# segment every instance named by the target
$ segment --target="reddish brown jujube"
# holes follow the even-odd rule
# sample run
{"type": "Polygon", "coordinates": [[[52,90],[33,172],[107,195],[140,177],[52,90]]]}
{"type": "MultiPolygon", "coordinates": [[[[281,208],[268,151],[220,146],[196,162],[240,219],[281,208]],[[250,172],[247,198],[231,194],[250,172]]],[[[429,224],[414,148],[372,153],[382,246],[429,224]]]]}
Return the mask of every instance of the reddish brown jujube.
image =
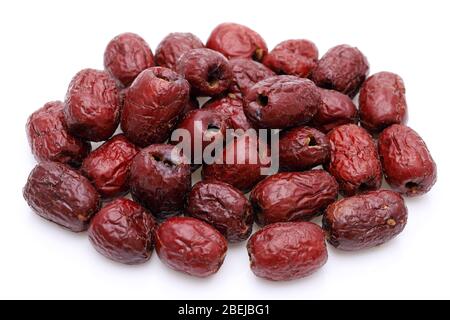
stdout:
{"type": "Polygon", "coordinates": [[[89,180],[76,171],[64,164],[55,162],[42,162],[33,169],[23,190],[24,197],[30,207],[40,216],[75,232],[85,231],[87,229],[91,216],[95,214],[100,207],[100,196],[91,184],[89,180]]]}
{"type": "Polygon", "coordinates": [[[265,79],[276,75],[277,74],[262,64],[256,61],[245,58],[235,58],[230,60],[230,64],[233,75],[233,83],[231,84],[230,91],[235,94],[245,96],[251,88],[254,85],[260,81],[265,79]]]}
{"type": "Polygon", "coordinates": [[[65,121],[69,131],[74,135],[83,139],[91,141],[104,141],[114,134],[119,122],[120,110],[120,95],[115,81],[107,72],[90,69],[84,69],[75,75],[70,84],[66,95],[64,111],[65,121]]]}
{"type": "Polygon", "coordinates": [[[335,177],[339,184],[341,193],[346,196],[351,196],[363,192],[379,189],[382,181],[382,171],[375,142],[366,130],[354,124],[348,124],[337,127],[328,134],[331,146],[330,162],[327,166],[327,170],[335,177]]]}
{"type": "Polygon", "coordinates": [[[259,224],[264,225],[280,222],[303,221],[309,220],[315,216],[322,214],[326,207],[337,199],[338,195],[339,187],[336,181],[330,174],[323,170],[313,170],[306,172],[279,173],[268,177],[256,185],[251,194],[251,201],[259,224]]]}
{"type": "Polygon", "coordinates": [[[132,159],[140,150],[130,142],[124,135],[120,134],[112,138],[88,155],[84,160],[80,171],[90,180],[102,196],[107,198],[128,192],[129,188],[128,182],[129,176],[129,169],[132,159]]]}
{"type": "Polygon", "coordinates": [[[406,122],[407,114],[407,107],[405,95],[405,87],[402,78],[395,74],[388,72],[380,72],[369,77],[362,86],[359,98],[359,105],[361,125],[369,131],[374,133],[378,133],[392,124],[401,124],[406,122]]]}
{"type": "Polygon", "coordinates": [[[318,86],[326,89],[330,89],[338,91],[348,95],[352,97],[356,95],[360,87],[364,81],[369,71],[369,65],[365,56],[356,48],[346,45],[339,45],[329,50],[319,61],[316,68],[312,72],[311,78],[318,86]]]}
{"type": "Polygon", "coordinates": [[[263,38],[257,33],[248,27],[234,23],[222,23],[213,30],[207,42],[206,46],[211,49],[220,52],[228,58],[240,57],[252,59],[256,61],[261,61],[268,52],[267,46],[263,38]]]}
{"type": "Polygon", "coordinates": [[[261,128],[280,129],[299,126],[310,121],[316,113],[319,106],[322,103],[319,90],[312,81],[292,76],[283,75],[265,79],[253,86],[245,97],[245,101],[244,110],[247,117],[255,126],[261,128]]]}
{"type": "Polygon", "coordinates": [[[177,62],[182,55],[187,52],[193,49],[204,48],[204,45],[200,39],[196,36],[191,33],[181,33],[177,32],[175,33],[171,33],[164,38],[160,43],[157,48],[155,52],[155,61],[158,66],[162,66],[170,69],[175,70],[177,62]]]}
{"type": "Polygon", "coordinates": [[[264,58],[263,63],[278,74],[295,75],[304,78],[308,77],[316,66],[318,61],[318,50],[315,44],[309,40],[299,39],[287,40],[280,43],[267,55],[264,58]]]}
{"type": "Polygon", "coordinates": [[[212,225],[218,230],[231,242],[238,242],[247,239],[251,234],[253,222],[253,212],[250,203],[243,193],[228,184],[221,182],[199,182],[193,187],[189,196],[187,212],[190,216],[204,221],[212,225]]]}
{"type": "Polygon", "coordinates": [[[178,60],[176,71],[188,81],[192,88],[194,94],[202,96],[216,96],[226,91],[231,84],[232,78],[233,77],[228,60],[221,53],[206,48],[194,49],[187,52],[178,60]]]}
{"type": "Polygon", "coordinates": [[[401,196],[396,192],[385,190],[373,191],[340,200],[329,206],[323,218],[323,226],[326,231],[329,243],[335,247],[344,250],[351,251],[374,247],[382,244],[397,236],[405,227],[407,220],[407,209],[401,196]]]}
{"type": "Polygon", "coordinates": [[[26,126],[27,138],[33,154],[38,161],[54,161],[68,164],[77,167],[81,164],[82,160],[87,156],[91,149],[91,144],[73,136],[69,133],[65,125],[63,109],[64,105],[61,101],[48,102],[41,108],[34,112],[28,119],[26,126]]]}
{"type": "Polygon", "coordinates": [[[92,220],[88,230],[89,239],[91,243],[98,252],[108,258],[121,263],[128,264],[138,264],[143,263],[149,260],[151,256],[154,244],[154,232],[156,224],[151,214],[138,204],[126,198],[119,198],[108,204],[97,213],[92,220]]]}
{"type": "Polygon", "coordinates": [[[379,152],[383,167],[386,180],[393,189],[408,196],[418,196],[430,191],[437,179],[437,170],[436,165],[425,143],[419,135],[413,130],[407,126],[395,124],[385,130],[380,134],[378,142],[379,152]]]}
{"type": "Polygon", "coordinates": [[[172,130],[177,123],[189,99],[189,84],[185,79],[173,71],[169,69],[161,67],[153,67],[142,72],[128,89],[125,98],[123,110],[122,114],[121,127],[128,139],[135,144],[141,147],[144,147],[154,143],[162,143],[168,139],[172,130]]]}
{"type": "Polygon", "coordinates": [[[324,232],[320,227],[312,223],[306,222],[288,222],[284,223],[278,223],[267,226],[255,233],[250,239],[247,246],[252,271],[256,276],[270,280],[279,281],[292,280],[308,276],[315,272],[326,263],[328,256],[325,240],[324,232]]]}
{"type": "Polygon", "coordinates": [[[245,131],[253,127],[245,115],[243,107],[244,103],[242,99],[232,94],[226,95],[228,96],[217,98],[212,98],[205,103],[202,107],[203,110],[209,110],[213,111],[217,113],[223,117],[228,127],[235,130],[241,129],[245,131]]]}
{"type": "Polygon", "coordinates": [[[301,171],[311,169],[317,166],[328,162],[330,155],[330,144],[329,140],[325,134],[316,129],[304,126],[292,129],[281,133],[279,143],[279,161],[281,170],[286,171],[301,171]]]}
{"type": "Polygon", "coordinates": [[[184,210],[188,194],[191,188],[191,177],[190,166],[186,157],[179,155],[180,151],[176,150],[175,146],[163,144],[154,144],[140,151],[133,159],[130,168],[130,188],[131,194],[136,201],[152,212],[157,218],[162,219],[175,215],[181,214],[184,210]]]}
{"type": "Polygon", "coordinates": [[[197,219],[189,217],[174,217],[167,220],[159,226],[156,232],[156,251],[161,261],[172,269],[194,276],[201,277],[207,277],[217,272],[224,261],[227,249],[227,243],[225,238],[215,229],[207,223],[197,219]]]}
{"type": "Polygon", "coordinates": [[[322,101],[312,121],[311,125],[320,130],[326,133],[341,125],[352,123],[357,123],[358,119],[358,110],[350,97],[337,91],[324,89],[320,89],[322,101]]]}
{"type": "Polygon", "coordinates": [[[133,33],[123,33],[112,39],[107,46],[104,53],[104,63],[105,69],[125,87],[128,87],[139,74],[144,70],[155,65],[152,52],[149,46],[142,37],[133,33]]]}

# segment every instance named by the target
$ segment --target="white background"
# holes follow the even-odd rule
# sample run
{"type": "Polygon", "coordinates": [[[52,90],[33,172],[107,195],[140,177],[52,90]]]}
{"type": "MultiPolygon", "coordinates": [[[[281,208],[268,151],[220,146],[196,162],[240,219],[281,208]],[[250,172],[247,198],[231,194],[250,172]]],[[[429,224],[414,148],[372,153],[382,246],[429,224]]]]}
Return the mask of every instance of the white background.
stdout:
{"type": "Polygon", "coordinates": [[[280,1],[210,1],[177,1],[173,0],[141,1],[0,1],[0,86],[1,133],[0,272],[0,298],[139,298],[156,299],[175,298],[310,299],[333,298],[450,298],[449,197],[450,64],[449,35],[450,25],[448,1],[280,1]],[[271,48],[283,39],[306,38],[315,41],[322,55],[329,47],[343,43],[357,46],[368,56],[372,72],[387,70],[400,74],[405,79],[410,117],[409,123],[426,141],[438,165],[438,182],[430,193],[422,197],[407,200],[410,216],[406,229],[397,239],[378,248],[355,253],[342,253],[330,248],[328,264],[310,278],[291,282],[275,283],[258,279],[250,272],[245,244],[232,246],[220,272],[209,279],[197,279],[172,271],[161,264],[156,254],[144,265],[130,267],[111,262],[95,252],[85,234],[73,234],[40,218],[31,212],[22,197],[22,187],[35,163],[27,143],[24,127],[28,115],[49,100],[63,99],[70,79],[76,72],[85,67],[102,68],[103,51],[108,41],[117,34],[127,31],[135,32],[143,36],[154,50],[161,39],[171,31],[191,31],[206,41],[210,32],[219,22],[233,21],[248,25],[260,33],[271,48]]]}

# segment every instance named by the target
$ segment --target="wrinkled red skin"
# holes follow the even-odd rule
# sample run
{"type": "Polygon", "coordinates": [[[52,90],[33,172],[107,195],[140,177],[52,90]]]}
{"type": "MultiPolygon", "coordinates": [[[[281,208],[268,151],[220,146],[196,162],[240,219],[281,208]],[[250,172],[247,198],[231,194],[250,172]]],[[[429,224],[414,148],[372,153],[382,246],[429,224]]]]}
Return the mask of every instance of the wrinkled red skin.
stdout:
{"type": "Polygon", "coordinates": [[[319,89],[309,80],[291,76],[282,75],[269,78],[262,81],[253,86],[245,97],[244,111],[247,117],[256,127],[261,128],[280,129],[298,126],[302,125],[310,121],[316,113],[321,101],[319,89]]]}
{"type": "Polygon", "coordinates": [[[256,61],[245,58],[234,58],[229,61],[233,75],[233,82],[230,88],[230,92],[234,93],[238,95],[245,96],[252,87],[258,82],[268,78],[276,75],[277,74],[262,64],[256,61]]]}
{"type": "Polygon", "coordinates": [[[89,220],[101,207],[100,196],[91,184],[89,180],[76,171],[64,164],[56,162],[42,162],[33,169],[23,190],[23,195],[29,206],[40,216],[46,219],[64,227],[74,232],[80,232],[84,231],[88,228],[89,220]]]}
{"type": "Polygon", "coordinates": [[[200,220],[189,217],[174,217],[167,220],[159,226],[156,232],[156,251],[161,261],[172,269],[197,277],[207,277],[217,272],[220,268],[225,258],[227,250],[227,242],[221,233],[208,224],[200,220]]]}
{"type": "Polygon", "coordinates": [[[325,134],[316,129],[304,126],[292,129],[281,133],[279,141],[279,159],[281,171],[302,171],[314,168],[314,167],[328,162],[330,155],[330,144],[329,140],[325,134]]]}
{"type": "Polygon", "coordinates": [[[321,98],[323,103],[319,106],[318,110],[313,119],[311,125],[325,133],[327,133],[333,129],[341,125],[358,122],[358,109],[349,97],[337,91],[324,89],[320,89],[321,98]]]}
{"type": "Polygon", "coordinates": [[[312,71],[311,78],[319,87],[335,90],[341,92],[351,97],[354,97],[368,74],[369,70],[369,65],[365,56],[356,48],[346,45],[339,45],[329,50],[319,61],[316,68],[312,71]]]}
{"type": "Polygon", "coordinates": [[[219,52],[228,58],[232,58],[239,57],[252,59],[256,61],[261,61],[268,52],[267,46],[263,38],[257,33],[248,27],[234,23],[222,23],[213,30],[207,42],[206,46],[211,49],[219,52]]]}
{"type": "Polygon", "coordinates": [[[430,191],[437,179],[437,167],[425,143],[419,135],[413,130],[407,126],[395,124],[385,130],[380,134],[378,142],[379,152],[386,180],[393,189],[405,195],[410,197],[422,195],[430,191]]]}
{"type": "Polygon", "coordinates": [[[188,102],[185,106],[179,118],[182,119],[191,111],[196,110],[200,108],[199,102],[197,98],[193,96],[191,96],[188,101],[188,102]]]}
{"type": "Polygon", "coordinates": [[[123,87],[128,87],[139,74],[144,70],[153,66],[154,66],[154,59],[152,51],[146,41],[138,35],[133,33],[123,33],[112,39],[107,46],[104,53],[104,66],[106,71],[107,71],[120,82],[123,87]]]}
{"type": "Polygon", "coordinates": [[[340,200],[329,206],[323,218],[323,227],[327,234],[327,239],[330,244],[339,249],[349,251],[354,251],[374,247],[383,244],[397,236],[404,228],[407,222],[408,213],[403,199],[398,193],[387,190],[374,191],[340,200]]]}
{"type": "Polygon", "coordinates": [[[330,162],[326,167],[329,172],[335,177],[340,186],[340,192],[345,196],[352,196],[359,193],[380,189],[382,179],[382,172],[381,165],[375,143],[373,139],[366,130],[354,124],[346,124],[338,127],[332,130],[328,135],[331,145],[330,162]]]}
{"type": "Polygon", "coordinates": [[[168,217],[181,214],[183,212],[188,194],[191,188],[191,176],[190,167],[186,158],[174,151],[175,146],[163,144],[154,144],[140,151],[133,159],[130,168],[130,189],[133,199],[149,210],[159,219],[164,219],[168,217]]]}
{"type": "Polygon", "coordinates": [[[259,225],[266,225],[279,222],[306,221],[323,213],[327,206],[334,202],[338,196],[339,187],[336,181],[330,174],[323,170],[313,170],[305,172],[279,173],[268,177],[256,185],[252,191],[250,199],[259,225]]]}
{"type": "Polygon", "coordinates": [[[386,72],[380,72],[369,77],[364,83],[360,91],[359,102],[361,125],[370,132],[374,133],[378,133],[393,124],[404,124],[407,120],[407,105],[405,95],[405,87],[402,78],[394,73],[386,72]]]}
{"type": "Polygon", "coordinates": [[[238,242],[246,240],[250,235],[252,231],[253,220],[253,212],[249,200],[240,191],[228,184],[221,182],[199,182],[193,187],[189,197],[187,209],[187,214],[193,217],[204,221],[210,224],[220,232],[231,242],[238,242]]]}
{"type": "Polygon", "coordinates": [[[233,129],[236,130],[241,129],[245,131],[253,127],[246,117],[244,112],[243,105],[244,104],[242,99],[232,94],[230,94],[224,97],[212,98],[205,103],[202,107],[203,110],[210,110],[215,112],[221,115],[224,119],[229,129],[233,129]]]}
{"type": "Polygon", "coordinates": [[[247,248],[253,273],[257,276],[266,279],[274,281],[284,281],[297,279],[306,277],[317,271],[326,263],[328,256],[324,233],[320,227],[310,222],[289,222],[272,224],[261,229],[252,236],[247,244],[247,248]]]}
{"type": "MultiPolygon", "coordinates": [[[[207,146],[223,143],[228,125],[221,115],[214,111],[201,108],[193,111],[189,112],[179,124],[176,129],[185,129],[190,133],[191,141],[190,139],[191,157],[190,155],[191,164],[202,165],[203,152],[207,146]],[[201,137],[203,142],[201,146],[202,155],[196,158],[195,153],[194,137],[201,137]]],[[[172,141],[173,143],[177,144],[181,141],[172,141]]]]}
{"type": "Polygon", "coordinates": [[[34,112],[28,119],[26,126],[27,138],[33,154],[38,161],[54,161],[67,164],[76,167],[80,166],[81,162],[91,150],[91,144],[75,137],[70,134],[65,126],[63,110],[65,105],[59,101],[47,102],[42,108],[34,112]]]}
{"type": "Polygon", "coordinates": [[[157,48],[155,52],[155,61],[158,66],[162,66],[170,69],[175,70],[177,62],[182,55],[187,52],[193,49],[197,49],[205,47],[201,40],[196,36],[191,33],[169,33],[160,43],[157,48]]]}
{"type": "Polygon", "coordinates": [[[265,177],[261,174],[261,170],[265,165],[261,163],[259,156],[257,159],[257,163],[251,165],[249,160],[253,157],[258,157],[258,142],[253,139],[249,142],[245,135],[235,139],[226,146],[223,151],[223,161],[222,165],[218,160],[211,164],[204,164],[202,168],[202,177],[204,181],[219,181],[227,183],[245,193],[249,192],[255,185],[265,177]],[[234,160],[232,164],[225,163],[227,154],[232,152],[234,153],[234,160]],[[243,138],[246,141],[242,142],[243,138]]]}
{"type": "Polygon", "coordinates": [[[303,78],[307,78],[316,66],[318,61],[318,50],[315,44],[309,40],[299,39],[289,40],[279,43],[269,54],[265,56],[263,63],[278,74],[294,75],[303,78]]]}
{"type": "Polygon", "coordinates": [[[136,203],[126,198],[119,198],[108,204],[99,211],[92,219],[88,231],[89,240],[94,247],[99,253],[108,258],[117,262],[131,265],[143,263],[149,260],[151,256],[154,244],[153,234],[156,227],[156,223],[150,213],[136,203]]]}
{"type": "Polygon", "coordinates": [[[226,91],[232,83],[233,75],[228,61],[221,53],[205,48],[200,49],[194,49],[187,52],[177,61],[177,72],[185,78],[190,84],[195,95],[202,96],[216,96],[226,91]]]}
{"type": "Polygon", "coordinates": [[[104,198],[109,198],[126,193],[129,189],[128,181],[129,175],[129,168],[132,160],[139,151],[139,149],[126,139],[123,133],[115,136],[92,152],[85,158],[81,167],[81,171],[92,183],[104,198]]]}
{"type": "Polygon", "coordinates": [[[175,72],[169,69],[161,67],[153,67],[142,72],[128,89],[126,95],[122,114],[121,127],[124,133],[129,140],[140,147],[145,147],[154,143],[162,143],[168,139],[172,130],[178,122],[180,116],[188,102],[189,98],[189,86],[188,82],[175,72]]]}
{"type": "Polygon", "coordinates": [[[74,135],[85,140],[92,141],[103,141],[112,136],[118,126],[120,114],[120,95],[115,81],[107,72],[90,69],[84,69],[75,75],[70,84],[66,95],[64,113],[65,121],[69,131],[74,135]]]}

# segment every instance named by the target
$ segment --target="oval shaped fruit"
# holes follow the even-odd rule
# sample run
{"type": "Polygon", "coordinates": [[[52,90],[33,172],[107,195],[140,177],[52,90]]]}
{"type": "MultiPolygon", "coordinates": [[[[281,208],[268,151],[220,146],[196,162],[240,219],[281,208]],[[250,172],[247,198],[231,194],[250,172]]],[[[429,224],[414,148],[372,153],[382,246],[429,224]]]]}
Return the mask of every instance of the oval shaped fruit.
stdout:
{"type": "Polygon", "coordinates": [[[379,152],[383,167],[386,180],[393,189],[407,196],[418,196],[426,193],[431,190],[437,179],[437,167],[424,141],[415,131],[408,127],[403,125],[396,124],[384,130],[380,135],[378,142],[379,152]]]}
{"type": "Polygon", "coordinates": [[[40,216],[75,232],[86,231],[90,218],[97,212],[100,207],[100,196],[91,184],[88,179],[66,165],[55,162],[42,162],[33,169],[23,190],[24,197],[30,207],[40,216]]]}
{"type": "Polygon", "coordinates": [[[245,58],[234,58],[229,61],[230,65],[233,75],[233,82],[230,88],[230,91],[238,95],[245,96],[251,88],[257,83],[265,79],[276,75],[275,73],[263,64],[256,61],[245,58]]]}
{"type": "Polygon", "coordinates": [[[390,240],[399,234],[405,227],[407,220],[407,209],[403,199],[398,193],[387,190],[378,190],[340,200],[328,207],[326,213],[323,218],[323,226],[327,233],[327,237],[330,244],[339,249],[351,251],[374,247],[382,244],[390,240]]]}
{"type": "Polygon", "coordinates": [[[161,41],[157,48],[155,52],[155,61],[158,66],[162,66],[170,69],[175,70],[177,62],[182,55],[187,52],[193,49],[204,48],[204,44],[202,42],[198,37],[191,33],[185,33],[175,32],[168,35],[161,41]]]}
{"type": "Polygon", "coordinates": [[[198,182],[192,189],[188,199],[187,213],[191,216],[209,223],[222,233],[230,242],[238,242],[247,239],[251,234],[253,222],[253,212],[249,201],[240,191],[228,184],[221,182],[198,182]]]}
{"type": "Polygon", "coordinates": [[[323,170],[312,170],[307,172],[279,173],[268,177],[259,183],[252,191],[250,198],[252,204],[259,224],[266,225],[279,222],[300,221],[308,220],[323,213],[327,206],[335,201],[338,196],[338,185],[336,181],[330,174],[323,170]]]}
{"type": "Polygon", "coordinates": [[[202,277],[207,277],[217,272],[223,263],[227,249],[227,244],[226,240],[221,233],[205,222],[194,218],[186,217],[174,217],[167,220],[159,226],[156,232],[156,250],[159,257],[163,263],[173,269],[193,276],[202,277]]]}
{"type": "Polygon", "coordinates": [[[228,128],[236,130],[241,129],[245,131],[253,127],[245,115],[243,107],[243,100],[235,95],[233,94],[226,95],[228,96],[217,98],[212,98],[205,103],[201,109],[214,111],[223,117],[228,127],[228,128]]]}
{"type": "Polygon", "coordinates": [[[306,222],[287,222],[285,223],[278,223],[267,226],[255,233],[250,239],[247,245],[252,271],[256,276],[270,280],[277,281],[292,280],[308,276],[315,272],[326,263],[328,256],[325,240],[325,236],[323,230],[318,226],[312,223],[306,222]]]}
{"type": "Polygon", "coordinates": [[[88,232],[89,239],[91,243],[97,251],[104,256],[115,261],[126,264],[137,264],[145,262],[149,260],[151,256],[154,244],[153,235],[156,224],[151,214],[138,204],[126,198],[119,198],[109,203],[100,210],[93,218],[89,227],[88,232]]]}

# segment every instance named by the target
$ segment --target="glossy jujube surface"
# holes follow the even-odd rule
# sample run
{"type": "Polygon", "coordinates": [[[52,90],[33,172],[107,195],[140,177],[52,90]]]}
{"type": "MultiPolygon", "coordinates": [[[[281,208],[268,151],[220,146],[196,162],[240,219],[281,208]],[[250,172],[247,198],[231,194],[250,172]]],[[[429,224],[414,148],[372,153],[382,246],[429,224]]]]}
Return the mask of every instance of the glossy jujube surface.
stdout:
{"type": "Polygon", "coordinates": [[[382,170],[375,142],[368,132],[364,129],[354,124],[348,124],[337,127],[328,134],[331,146],[330,161],[327,165],[327,169],[336,179],[340,186],[340,192],[346,196],[351,196],[362,192],[375,190],[380,188],[382,180],[382,170]]]}
{"type": "Polygon", "coordinates": [[[230,91],[236,94],[244,96],[246,95],[253,85],[265,79],[277,75],[272,70],[268,68],[263,64],[256,61],[245,58],[235,58],[230,60],[230,64],[233,75],[233,81],[230,88],[230,91]]]}
{"type": "Polygon", "coordinates": [[[337,182],[330,174],[323,170],[313,170],[306,172],[279,173],[268,177],[259,183],[252,191],[250,199],[259,225],[266,225],[279,222],[301,221],[305,221],[323,213],[327,206],[337,199],[339,190],[337,182]]]}
{"type": "Polygon", "coordinates": [[[282,129],[301,125],[310,121],[316,113],[319,106],[322,103],[319,90],[310,80],[291,76],[282,75],[265,79],[253,86],[245,97],[245,101],[244,110],[247,117],[255,126],[259,128],[282,129]]]}
{"type": "Polygon", "coordinates": [[[120,112],[120,98],[118,89],[115,81],[107,72],[91,69],[84,69],[75,75],[70,84],[66,94],[64,111],[65,121],[69,131],[74,135],[85,140],[92,141],[104,141],[114,134],[119,122],[120,112]]]}
{"type": "Polygon", "coordinates": [[[177,62],[182,55],[190,50],[195,49],[204,48],[204,44],[202,42],[198,37],[191,33],[183,33],[177,32],[175,33],[171,33],[164,38],[160,43],[157,48],[155,52],[155,61],[158,66],[162,66],[170,69],[175,70],[177,62]]]}
{"type": "Polygon", "coordinates": [[[379,153],[381,159],[386,180],[393,189],[407,196],[418,196],[426,193],[431,190],[437,179],[437,167],[423,139],[412,129],[403,125],[396,124],[384,130],[380,135],[378,142],[379,153]]]}
{"type": "Polygon", "coordinates": [[[387,72],[380,72],[369,77],[362,86],[359,98],[359,107],[360,111],[361,125],[369,131],[374,133],[378,133],[387,127],[393,124],[402,124],[406,122],[407,118],[407,105],[405,95],[405,88],[404,83],[401,77],[393,73],[387,72]]]}
{"type": "Polygon", "coordinates": [[[217,272],[223,263],[227,250],[227,242],[221,233],[205,222],[191,217],[172,217],[164,222],[157,228],[156,235],[156,251],[161,261],[172,269],[194,276],[201,277],[207,277],[217,272]]]}
{"type": "Polygon", "coordinates": [[[163,67],[153,67],[142,72],[136,79],[126,92],[122,114],[121,127],[124,133],[129,140],[140,147],[145,147],[154,143],[162,143],[168,139],[172,130],[178,122],[179,118],[187,104],[189,100],[189,95],[190,91],[189,84],[183,77],[171,70],[163,67]]]}
{"type": "Polygon", "coordinates": [[[154,144],[140,151],[133,159],[130,168],[130,189],[132,197],[139,203],[152,212],[157,218],[162,219],[175,215],[181,214],[185,207],[187,197],[191,187],[191,175],[189,162],[187,158],[181,155],[179,150],[174,146],[165,144],[154,144]]]}
{"type": "Polygon", "coordinates": [[[253,212],[249,200],[245,197],[243,193],[230,185],[222,182],[198,182],[192,189],[188,199],[187,213],[191,216],[209,223],[222,233],[230,242],[238,242],[247,239],[251,234],[253,222],[253,212]]]}
{"type": "Polygon", "coordinates": [[[335,247],[342,250],[351,251],[374,247],[382,244],[397,236],[405,227],[407,220],[407,209],[403,199],[398,193],[387,190],[381,190],[377,191],[373,191],[340,200],[328,207],[323,218],[323,226],[326,232],[329,243],[335,247]]]}
{"type": "Polygon", "coordinates": [[[23,190],[24,197],[30,207],[40,216],[75,232],[85,231],[87,229],[91,216],[97,212],[100,207],[100,196],[88,179],[65,164],[54,162],[42,162],[33,169],[23,190]]]}
{"type": "Polygon", "coordinates": [[[38,161],[54,161],[68,164],[73,166],[78,167],[90,151],[91,147],[90,143],[75,137],[69,133],[65,124],[63,111],[64,105],[61,101],[47,102],[43,107],[34,112],[28,119],[26,127],[27,138],[33,154],[38,161]]]}
{"type": "Polygon", "coordinates": [[[89,240],[94,247],[99,253],[108,258],[115,261],[126,264],[137,264],[145,262],[150,259],[154,244],[153,235],[156,224],[151,214],[142,207],[131,200],[124,198],[119,198],[103,207],[92,219],[88,231],[89,240]]]}
{"type": "Polygon", "coordinates": [[[108,198],[127,192],[129,188],[128,183],[129,173],[129,169],[132,159],[140,150],[128,140],[123,134],[119,134],[108,141],[92,152],[85,158],[81,167],[81,171],[93,184],[102,196],[108,198]]]}
{"type": "Polygon", "coordinates": [[[308,276],[320,269],[326,263],[328,256],[324,232],[320,227],[312,223],[306,222],[288,222],[284,223],[278,223],[267,226],[255,233],[250,239],[247,245],[252,271],[256,276],[270,280],[277,281],[282,281],[298,279],[308,276]]]}

